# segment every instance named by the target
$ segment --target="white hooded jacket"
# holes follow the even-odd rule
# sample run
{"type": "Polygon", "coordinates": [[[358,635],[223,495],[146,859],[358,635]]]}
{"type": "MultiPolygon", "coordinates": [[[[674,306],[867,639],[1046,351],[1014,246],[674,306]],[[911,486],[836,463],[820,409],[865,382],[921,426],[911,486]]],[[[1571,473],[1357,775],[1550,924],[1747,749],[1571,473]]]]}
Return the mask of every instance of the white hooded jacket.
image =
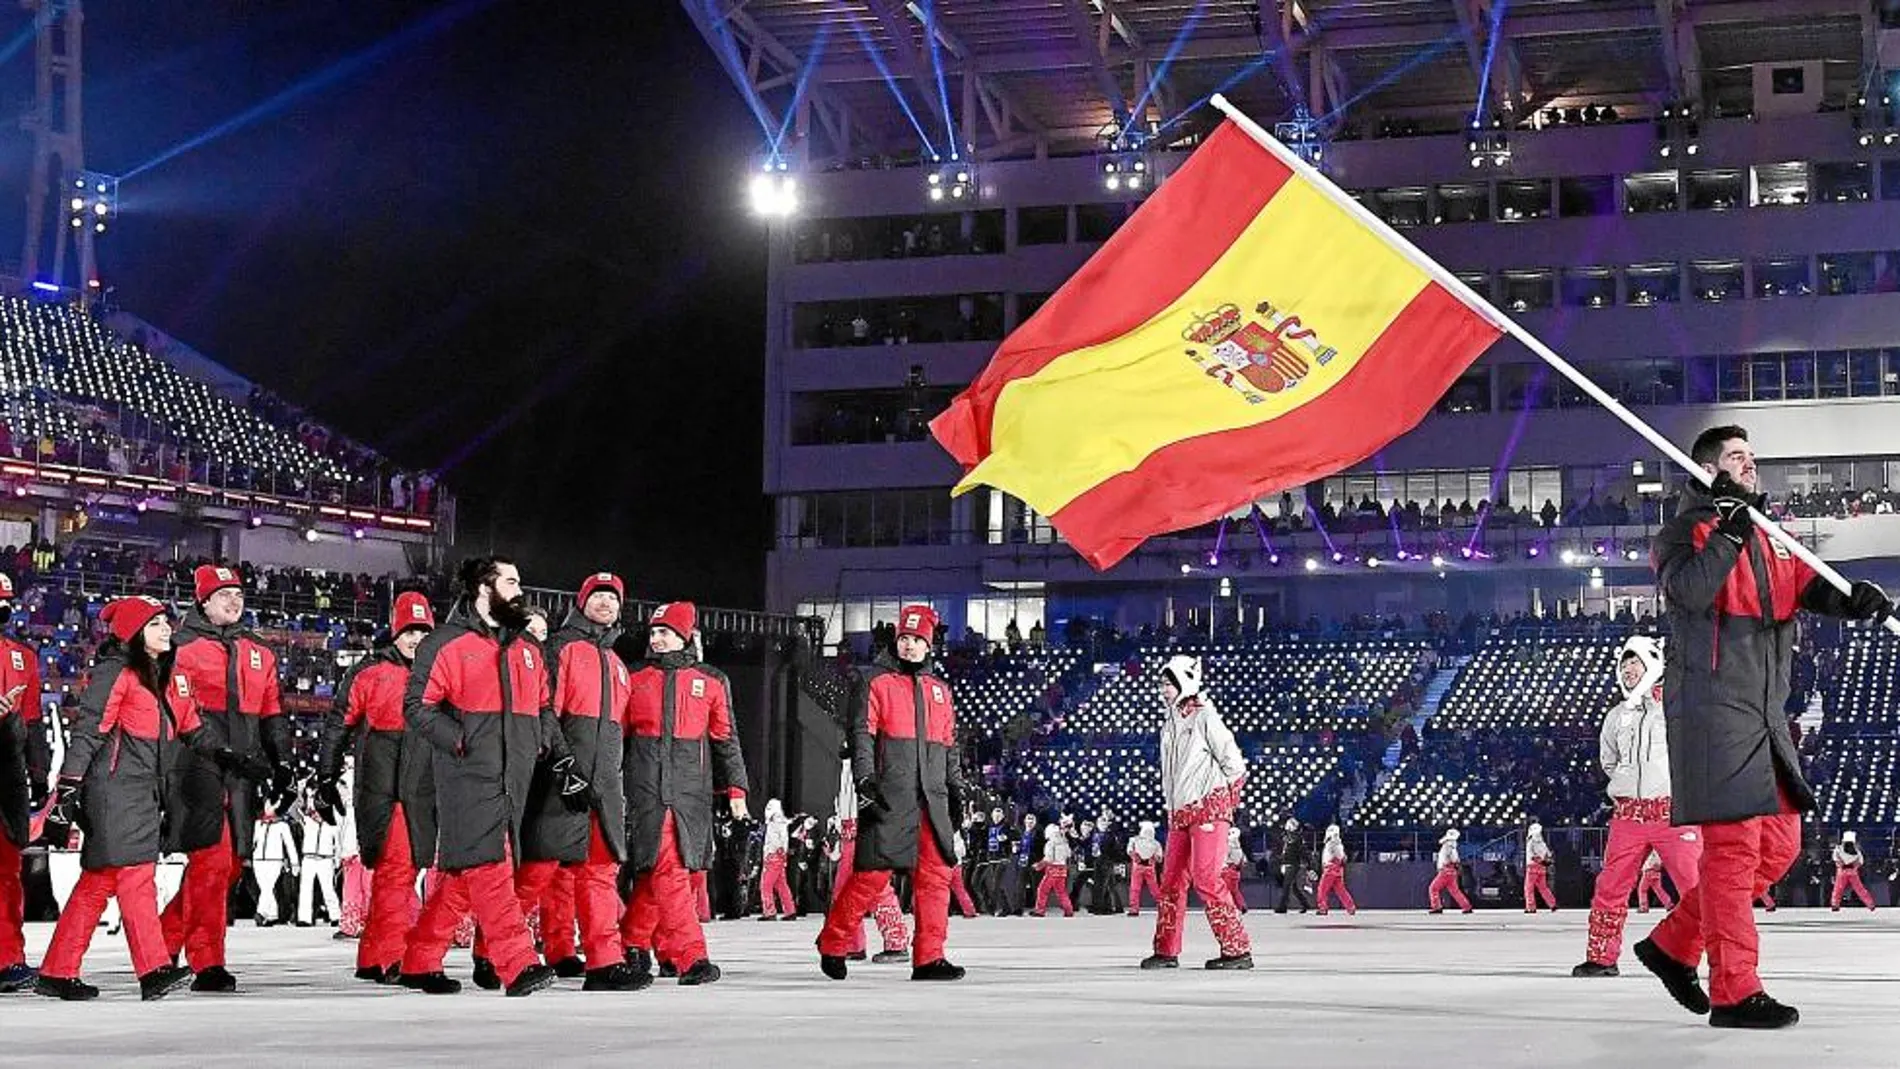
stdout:
{"type": "Polygon", "coordinates": [[[1241,840],[1239,829],[1230,827],[1228,834],[1228,846],[1225,863],[1229,867],[1239,867],[1246,861],[1246,856],[1241,840]]]}
{"type": "Polygon", "coordinates": [[[764,831],[763,854],[768,857],[775,853],[782,854],[787,852],[789,844],[789,820],[784,816],[780,800],[774,798],[767,801],[764,814],[764,831]]]}
{"type": "Polygon", "coordinates": [[[1854,831],[1844,833],[1842,840],[1833,850],[1833,859],[1838,867],[1857,869],[1864,863],[1864,855],[1859,850],[1854,831]]]}
{"type": "Polygon", "coordinates": [[[1543,838],[1540,830],[1535,830],[1527,837],[1526,852],[1528,859],[1532,864],[1549,865],[1553,856],[1551,850],[1543,838]]]}
{"type": "Polygon", "coordinates": [[[1666,722],[1662,702],[1655,692],[1663,671],[1663,653],[1657,640],[1645,636],[1632,636],[1620,650],[1617,659],[1619,667],[1625,656],[1633,652],[1645,664],[1645,674],[1635,689],[1625,689],[1625,699],[1606,714],[1600,734],[1600,763],[1609,780],[1607,792],[1614,799],[1653,799],[1670,797],[1671,791],[1666,722]]]}
{"type": "Polygon", "coordinates": [[[1128,855],[1130,860],[1138,864],[1153,864],[1159,861],[1163,853],[1163,846],[1156,836],[1156,825],[1152,822],[1144,821],[1139,823],[1139,833],[1128,842],[1128,855]]]}
{"type": "Polygon", "coordinates": [[[1195,658],[1175,656],[1162,669],[1181,691],[1181,696],[1161,727],[1160,745],[1163,796],[1174,827],[1231,819],[1238,802],[1246,774],[1246,762],[1232,733],[1222,721],[1213,702],[1201,693],[1200,664],[1195,658]]]}
{"type": "Polygon", "coordinates": [[[1322,847],[1321,856],[1323,866],[1343,865],[1347,858],[1341,835],[1336,826],[1329,828],[1322,847]]]}
{"type": "Polygon", "coordinates": [[[1052,825],[1045,829],[1045,843],[1042,862],[1051,867],[1068,867],[1072,855],[1066,836],[1060,827],[1052,825]]]}
{"type": "Polygon", "coordinates": [[[1441,869],[1458,865],[1460,860],[1457,835],[1455,831],[1447,833],[1442,840],[1436,856],[1436,864],[1441,869]]]}

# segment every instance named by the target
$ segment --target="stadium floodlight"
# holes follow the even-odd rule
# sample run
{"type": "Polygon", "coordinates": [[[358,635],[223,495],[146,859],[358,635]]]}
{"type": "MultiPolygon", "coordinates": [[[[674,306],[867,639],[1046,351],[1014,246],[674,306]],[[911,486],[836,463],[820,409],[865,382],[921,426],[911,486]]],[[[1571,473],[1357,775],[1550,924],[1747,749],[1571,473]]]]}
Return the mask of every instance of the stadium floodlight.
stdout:
{"type": "Polygon", "coordinates": [[[767,164],[753,179],[750,186],[751,207],[755,215],[768,219],[785,219],[795,214],[798,206],[797,183],[784,161],[775,161],[767,164]]]}
{"type": "Polygon", "coordinates": [[[1440,555],[1434,555],[1431,559],[1431,563],[1434,568],[1443,568],[1445,564],[1445,559],[1440,555]]]}
{"type": "Polygon", "coordinates": [[[1307,572],[1316,572],[1320,567],[1320,563],[1318,559],[1313,557],[1309,557],[1305,559],[1304,568],[1307,572]]]}
{"type": "Polygon", "coordinates": [[[953,162],[946,165],[935,166],[926,173],[926,193],[931,202],[941,202],[947,198],[958,201],[975,199],[977,178],[974,168],[967,162],[953,162]]]}

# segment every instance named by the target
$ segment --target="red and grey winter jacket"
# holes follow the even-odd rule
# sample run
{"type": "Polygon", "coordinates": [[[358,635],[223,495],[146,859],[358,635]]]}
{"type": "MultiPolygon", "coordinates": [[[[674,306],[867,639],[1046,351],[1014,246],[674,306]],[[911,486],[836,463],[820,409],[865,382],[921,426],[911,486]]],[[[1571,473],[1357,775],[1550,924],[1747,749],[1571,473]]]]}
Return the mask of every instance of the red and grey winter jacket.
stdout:
{"type": "MultiPolygon", "coordinates": [[[[175,642],[175,668],[189,679],[205,724],[214,739],[240,755],[261,754],[274,766],[288,766],[291,755],[291,724],[282,716],[276,654],[242,624],[215,627],[195,608],[186,613],[175,642]]],[[[252,829],[259,811],[256,785],[226,773],[214,763],[187,751],[180,762],[178,812],[174,815],[171,847],[184,852],[217,844],[221,836],[220,822],[228,821],[236,855],[250,857],[252,829]]]]}
{"type": "Polygon", "coordinates": [[[162,788],[174,777],[186,752],[208,765],[221,742],[201,720],[188,677],[165,659],[159,663],[159,678],[169,680],[162,695],[153,693],[128,666],[121,653],[107,652],[91,670],[69,738],[60,774],[63,779],[81,778],[81,824],[85,834],[80,861],[85,869],[95,870],[156,862],[161,854],[161,832],[167,822],[168,798],[176,796],[162,788]]]}
{"type": "Polygon", "coordinates": [[[543,768],[531,787],[529,816],[524,831],[522,854],[523,860],[552,860],[573,865],[587,860],[591,839],[590,815],[597,816],[609,852],[618,862],[627,860],[627,820],[623,771],[626,730],[632,687],[632,673],[612,648],[621,633],[575,614],[548,639],[545,650],[551,676],[547,714],[557,720],[565,751],[575,758],[573,770],[592,785],[592,809],[576,814],[560,799],[556,777],[543,768]]]}
{"type": "Polygon", "coordinates": [[[524,633],[490,626],[464,601],[420,644],[405,693],[404,714],[409,731],[426,740],[432,749],[437,821],[436,865],[451,873],[500,862],[519,851],[529,792],[536,766],[557,726],[542,720],[548,692],[548,674],[542,650],[524,633]]]}
{"type": "Polygon", "coordinates": [[[922,667],[886,655],[857,672],[850,692],[848,710],[852,735],[852,774],[860,782],[873,776],[888,810],[873,805],[860,810],[854,867],[869,870],[910,870],[917,862],[920,827],[926,818],[940,856],[947,861],[954,856],[954,837],[966,795],[955,731],[955,713],[949,683],[922,667]]]}
{"type": "Polygon", "coordinates": [[[744,760],[734,732],[730,683],[720,671],[701,664],[689,649],[652,657],[632,675],[624,769],[630,862],[636,872],[652,868],[657,860],[666,812],[672,812],[682,864],[691,871],[705,871],[713,861],[713,804],[715,796],[743,797],[749,789],[744,760]]]}
{"type": "Polygon", "coordinates": [[[12,702],[13,712],[0,714],[0,833],[21,850],[31,842],[29,803],[33,785],[45,788],[51,767],[51,749],[41,711],[42,692],[38,653],[31,647],[14,639],[0,637],[0,695],[19,689],[12,702]]]}
{"type": "Polygon", "coordinates": [[[1814,795],[1803,775],[1783,708],[1789,693],[1798,608],[1835,616],[1846,616],[1846,598],[1758,529],[1744,548],[1713,532],[1718,518],[1706,489],[1693,485],[1685,488],[1679,513],[1665,525],[1652,551],[1656,573],[1666,600],[1670,629],[1663,689],[1673,799],[1670,819],[1677,825],[1732,821],[1779,812],[1778,786],[1799,811],[1814,808],[1814,795]]]}
{"type": "Polygon", "coordinates": [[[341,683],[323,723],[317,768],[318,780],[340,779],[346,749],[354,752],[353,817],[364,864],[373,867],[380,864],[397,803],[402,805],[412,864],[420,868],[432,865],[437,835],[432,753],[425,743],[409,741],[403,704],[412,666],[392,645],[380,648],[358,663],[341,683]]]}

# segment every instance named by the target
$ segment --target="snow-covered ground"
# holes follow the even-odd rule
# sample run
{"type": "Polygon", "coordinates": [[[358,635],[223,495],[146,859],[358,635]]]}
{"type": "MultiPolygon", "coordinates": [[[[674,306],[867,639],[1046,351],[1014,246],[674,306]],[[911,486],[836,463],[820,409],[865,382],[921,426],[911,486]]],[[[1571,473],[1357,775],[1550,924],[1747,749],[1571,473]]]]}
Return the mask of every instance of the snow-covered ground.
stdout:
{"type": "MultiPolygon", "coordinates": [[[[523,1000],[468,988],[458,997],[431,997],[351,980],[354,944],[331,941],[329,929],[235,927],[230,958],[244,993],[232,997],[177,993],[156,1005],[139,1003],[121,938],[98,935],[86,975],[106,993],[91,1004],[64,1004],[23,994],[0,997],[0,1065],[491,1066],[731,1066],[762,1067],[910,1065],[1117,1066],[1620,1066],[1900,1066],[1900,912],[1785,910],[1761,920],[1767,988],[1803,1012],[1801,1025],[1772,1035],[1717,1031],[1678,1008],[1626,953],[1622,978],[1585,981],[1567,975],[1584,951],[1584,911],[1552,915],[1365,912],[1356,917],[1249,915],[1258,967],[1251,973],[1207,973],[1195,966],[1214,949],[1201,917],[1193,915],[1181,971],[1142,974],[1134,966],[1146,952],[1153,916],[952,920],[950,954],[971,973],[957,984],[911,984],[907,967],[857,964],[844,984],[825,980],[815,966],[816,918],[793,923],[723,922],[707,928],[724,980],[707,988],[681,988],[667,980],[636,994],[582,993],[576,980],[523,1000]]],[[[51,925],[31,925],[28,949],[36,961],[51,925]]],[[[1658,917],[1631,916],[1631,944],[1658,917]]],[[[450,973],[467,980],[467,953],[455,952],[450,973]]]]}

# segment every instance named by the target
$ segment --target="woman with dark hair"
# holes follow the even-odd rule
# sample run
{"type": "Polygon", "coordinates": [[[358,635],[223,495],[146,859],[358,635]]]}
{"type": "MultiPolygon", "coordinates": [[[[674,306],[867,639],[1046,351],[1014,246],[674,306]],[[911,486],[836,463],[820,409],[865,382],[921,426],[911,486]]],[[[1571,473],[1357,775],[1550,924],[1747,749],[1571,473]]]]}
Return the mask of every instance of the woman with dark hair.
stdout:
{"type": "Polygon", "coordinates": [[[83,829],[82,876],[59,918],[35,987],[38,994],[66,1001],[96,998],[98,989],[79,980],[80,965],[109,898],[117,899],[143,999],[157,999],[193,980],[191,970],[170,963],[158,915],[155,872],[166,815],[167,780],[177,766],[181,743],[227,772],[253,780],[268,779],[273,769],[261,755],[239,755],[204,730],[188,679],[173,666],[171,622],[163,604],[145,596],[112,601],[100,616],[111,633],[90,673],[61,767],[52,822],[83,829]]]}

